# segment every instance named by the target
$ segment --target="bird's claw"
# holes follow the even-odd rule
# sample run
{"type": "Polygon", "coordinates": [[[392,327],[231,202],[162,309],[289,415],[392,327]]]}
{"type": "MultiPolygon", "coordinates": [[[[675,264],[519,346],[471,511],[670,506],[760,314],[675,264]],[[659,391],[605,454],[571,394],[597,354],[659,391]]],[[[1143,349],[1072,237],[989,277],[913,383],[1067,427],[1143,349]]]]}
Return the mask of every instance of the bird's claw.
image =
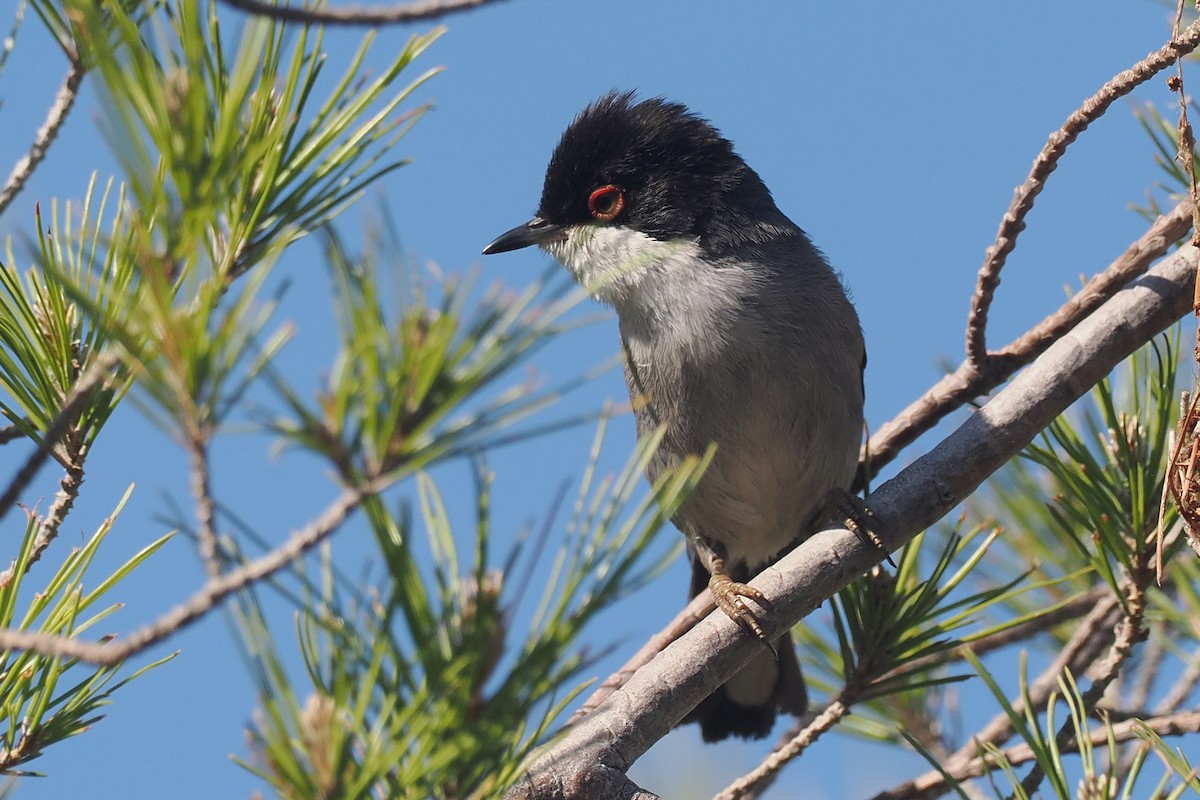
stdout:
{"type": "Polygon", "coordinates": [[[852,532],[865,544],[875,548],[884,553],[886,562],[895,570],[896,565],[878,534],[877,529],[878,523],[874,513],[860,496],[836,488],[830,493],[829,504],[835,517],[844,522],[848,530],[852,532]]]}
{"type": "Polygon", "coordinates": [[[778,660],[778,653],[766,636],[758,616],[749,607],[743,598],[751,599],[768,611],[772,610],[771,604],[760,590],[747,584],[735,581],[725,574],[712,574],[709,580],[709,588],[718,607],[732,620],[740,625],[759,639],[778,660]]]}

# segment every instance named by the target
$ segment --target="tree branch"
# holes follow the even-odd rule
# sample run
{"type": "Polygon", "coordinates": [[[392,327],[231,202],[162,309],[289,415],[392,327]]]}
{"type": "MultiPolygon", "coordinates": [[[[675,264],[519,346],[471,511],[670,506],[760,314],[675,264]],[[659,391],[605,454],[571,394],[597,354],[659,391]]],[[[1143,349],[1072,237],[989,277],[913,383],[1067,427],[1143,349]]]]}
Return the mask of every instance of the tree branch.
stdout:
{"type": "MultiPolygon", "coordinates": [[[[26,572],[39,561],[42,555],[56,537],[61,526],[70,512],[79,493],[84,479],[83,461],[84,457],[83,446],[79,446],[72,456],[72,460],[60,482],[60,489],[56,494],[55,499],[38,528],[31,552],[24,568],[26,572]]],[[[0,575],[0,587],[7,587],[15,575],[17,560],[13,559],[8,567],[0,575]]]]}
{"type": "MultiPolygon", "coordinates": [[[[1040,708],[1058,688],[1058,679],[1066,669],[1078,675],[1097,659],[1110,640],[1105,634],[1116,621],[1114,617],[1120,604],[1110,590],[1095,606],[1058,655],[1029,686],[1028,693],[1033,706],[1040,708]]],[[[1010,739],[1015,730],[1008,713],[1003,710],[979,730],[966,744],[941,764],[941,768],[952,773],[977,758],[980,743],[999,745],[1010,739]]],[[[904,800],[937,796],[945,788],[937,785],[943,778],[940,770],[931,770],[891,790],[877,795],[873,800],[904,800]]],[[[1017,714],[1022,714],[1025,706],[1023,698],[1017,698],[1010,704],[1017,714]]]]}
{"type": "MultiPolygon", "coordinates": [[[[1102,272],[1093,277],[1082,290],[1056,311],[1000,351],[990,354],[982,369],[964,360],[954,372],[945,376],[893,419],[876,430],[870,441],[869,463],[873,475],[895,458],[901,450],[948,415],[971,400],[994,390],[1019,369],[1025,366],[1130,282],[1143,273],[1175,243],[1186,235],[1191,225],[1192,205],[1186,200],[1161,217],[1102,272]]],[[[862,458],[865,462],[869,455],[864,451],[862,458]]]]}
{"type": "Polygon", "coordinates": [[[79,59],[75,57],[71,61],[68,71],[43,124],[37,133],[29,152],[15,164],[8,178],[0,192],[0,215],[22,189],[53,143],[73,106],[86,70],[79,59]]]}
{"type": "Polygon", "coordinates": [[[1160,714],[1165,714],[1173,712],[1188,699],[1200,681],[1200,647],[1193,650],[1185,669],[1179,676],[1169,691],[1154,709],[1160,714]]]}
{"type": "MultiPolygon", "coordinates": [[[[904,675],[909,675],[954,661],[962,660],[967,649],[978,655],[993,651],[1013,642],[1025,640],[1062,622],[1084,616],[1112,593],[1106,585],[1096,588],[1058,606],[1037,617],[942,653],[915,659],[884,673],[863,675],[857,684],[868,687],[904,675]]],[[[757,797],[770,786],[787,762],[796,758],[822,734],[843,717],[857,704],[862,693],[846,685],[816,718],[807,715],[786,732],[772,751],[758,766],[738,779],[717,796],[721,800],[749,799],[757,797]],[[836,716],[830,717],[831,710],[838,710],[836,716]]],[[[941,745],[946,761],[953,756],[941,745]]]]}
{"type": "MultiPolygon", "coordinates": [[[[979,656],[1015,642],[1022,641],[1062,623],[1082,616],[1093,609],[1098,601],[1109,594],[1107,586],[1098,588],[1068,601],[1034,618],[997,632],[950,651],[910,661],[901,668],[881,676],[882,681],[902,672],[909,673],[932,668],[949,662],[962,660],[964,650],[968,647],[979,656]]],[[[653,636],[619,669],[602,682],[568,720],[563,727],[573,725],[597,707],[615,691],[625,684],[635,672],[714,610],[715,604],[710,593],[700,593],[666,626],[653,636]]],[[[788,741],[800,733],[796,728],[784,735],[788,741]]]]}
{"type": "Polygon", "coordinates": [[[41,442],[12,480],[0,498],[0,521],[11,510],[20,494],[34,478],[59,441],[73,426],[89,400],[92,391],[103,386],[110,380],[118,359],[110,354],[101,354],[79,377],[64,398],[62,408],[44,433],[41,442]]]}
{"type": "Polygon", "coordinates": [[[1114,689],[1122,699],[1122,706],[1129,708],[1146,708],[1155,683],[1161,671],[1166,654],[1164,639],[1166,624],[1161,620],[1151,622],[1154,627],[1147,639],[1146,644],[1141,653],[1135,672],[1128,676],[1129,688],[1125,690],[1126,676],[1120,676],[1116,678],[1114,689]]]}
{"type": "Polygon", "coordinates": [[[608,677],[570,717],[564,727],[568,727],[576,723],[601,704],[615,691],[624,685],[634,673],[707,616],[716,608],[711,592],[701,592],[662,630],[651,637],[619,670],[608,677]]]}
{"type": "Polygon", "coordinates": [[[46,656],[71,658],[97,665],[112,666],[140,652],[204,617],[230,595],[279,571],[336,531],[365,498],[383,489],[385,482],[380,481],[360,487],[346,489],[319,517],[291,535],[288,541],[257,559],[208,581],[186,601],[163,615],[157,620],[133,632],[120,641],[86,642],[73,638],[22,630],[0,628],[0,649],[32,651],[46,656]]]}
{"type": "MultiPolygon", "coordinates": [[[[1191,224],[1193,206],[1185,200],[1161,217],[1102,272],[1095,276],[1061,307],[1006,347],[988,358],[997,368],[984,374],[964,361],[955,372],[945,377],[875,434],[869,444],[872,475],[889,462],[906,446],[968,400],[993,390],[1020,368],[1025,366],[1132,280],[1145,272],[1153,261],[1165,254],[1168,248],[1186,234],[1191,224]]],[[[693,626],[699,617],[710,613],[715,606],[707,593],[701,593],[662,631],[654,636],[619,670],[602,683],[566,724],[574,724],[624,683],[632,673],[693,626]]]]}
{"type": "Polygon", "coordinates": [[[191,464],[191,485],[193,497],[196,507],[198,548],[209,578],[214,579],[221,575],[222,569],[218,540],[215,525],[215,506],[211,489],[207,436],[197,430],[188,433],[188,448],[191,464]]]}
{"type": "Polygon", "coordinates": [[[280,6],[266,0],[223,0],[226,4],[248,13],[307,24],[346,25],[386,25],[430,20],[470,10],[498,0],[426,0],[376,8],[351,7],[339,8],[280,6]]]}
{"type": "Polygon", "coordinates": [[[1061,128],[1053,133],[1037,157],[1025,182],[1015,190],[1014,198],[1003,218],[994,242],[986,251],[984,263],[980,270],[968,320],[966,349],[968,362],[981,370],[988,357],[986,330],[988,312],[1006,259],[1015,247],[1017,238],[1025,226],[1025,219],[1048,178],[1067,149],[1088,126],[1105,113],[1111,104],[1200,46],[1200,19],[1196,19],[1181,35],[1177,34],[1159,50],[1113,78],[1069,116],[1061,128]]]}
{"type": "Polygon", "coordinates": [[[773,781],[783,767],[799,755],[818,738],[837,724],[848,714],[858,698],[848,688],[832,700],[795,735],[775,750],[753,770],[737,779],[713,798],[713,800],[742,800],[759,796],[773,781]]]}
{"type": "Polygon", "coordinates": [[[978,656],[1000,649],[1010,644],[1025,641],[1064,622],[1076,619],[1095,610],[1096,605],[1112,594],[1110,588],[1106,585],[1096,587],[1033,618],[980,638],[972,640],[945,652],[914,659],[877,679],[882,682],[903,674],[911,674],[953,662],[964,660],[966,651],[969,650],[978,656]]]}
{"type": "MultiPolygon", "coordinates": [[[[1151,718],[1141,722],[1160,736],[1181,735],[1200,732],[1200,711],[1189,711],[1151,718]]],[[[993,756],[975,757],[968,763],[946,770],[956,782],[979,777],[998,768],[1000,762],[993,756]]],[[[1028,744],[1020,744],[1003,751],[1003,756],[1013,767],[1035,760],[1036,756],[1028,744]]],[[[1138,720],[1129,720],[1112,725],[1112,737],[1117,742],[1133,741],[1138,739],[1138,720]]],[[[1108,742],[1109,733],[1106,727],[1100,726],[1089,732],[1088,738],[1092,745],[1103,746],[1108,742]]],[[[938,782],[927,787],[930,794],[944,793],[950,788],[944,776],[938,775],[938,782]]],[[[883,793],[879,797],[911,798],[918,796],[895,790],[883,793]]],[[[1061,749],[1065,752],[1079,752],[1079,743],[1072,737],[1061,749]]]]}
{"type": "MultiPolygon", "coordinates": [[[[1066,602],[1035,618],[977,640],[948,652],[915,660],[892,672],[884,674],[878,680],[886,680],[901,672],[909,673],[931,668],[962,659],[964,651],[968,647],[979,656],[1045,631],[1063,622],[1078,618],[1095,609],[1096,605],[1111,593],[1107,586],[1101,586],[1066,602]]],[[[577,723],[629,680],[634,673],[711,612],[716,607],[709,593],[700,593],[662,630],[650,638],[645,645],[616,672],[609,676],[573,714],[564,727],[577,723]]],[[[793,758],[811,743],[809,732],[815,718],[810,714],[787,731],[763,764],[773,760],[794,742],[804,740],[804,745],[787,757],[793,758]]],[[[771,776],[758,775],[761,765],[726,789],[726,793],[737,791],[744,797],[756,797],[770,785],[779,767],[770,768],[771,776]]],[[[843,693],[842,703],[848,708],[854,703],[847,703],[843,693]]]]}
{"type": "MultiPolygon", "coordinates": [[[[1140,281],[1122,291],[1056,343],[945,440],[881,487],[869,498],[882,540],[892,551],[940,519],[1025,446],[1033,437],[1137,348],[1189,311],[1197,257],[1197,249],[1187,246],[1165,260],[1140,281]]],[[[725,615],[713,613],[666,649],[599,707],[538,756],[509,796],[513,798],[572,798],[598,774],[622,773],[701,701],[745,665],[760,646],[725,615]]],[[[819,604],[882,560],[882,554],[842,528],[818,532],[751,582],[767,595],[775,612],[763,625],[768,638],[787,630],[819,604]]]]}

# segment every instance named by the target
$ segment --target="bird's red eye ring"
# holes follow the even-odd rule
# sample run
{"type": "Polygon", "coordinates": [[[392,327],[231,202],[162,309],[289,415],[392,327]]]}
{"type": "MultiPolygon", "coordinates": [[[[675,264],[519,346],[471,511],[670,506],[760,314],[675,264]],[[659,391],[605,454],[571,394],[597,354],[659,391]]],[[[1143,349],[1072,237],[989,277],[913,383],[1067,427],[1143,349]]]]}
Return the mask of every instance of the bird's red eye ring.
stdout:
{"type": "Polygon", "coordinates": [[[602,221],[612,221],[622,210],[625,203],[624,193],[619,187],[610,184],[595,189],[590,195],[588,201],[588,208],[593,217],[602,221]]]}

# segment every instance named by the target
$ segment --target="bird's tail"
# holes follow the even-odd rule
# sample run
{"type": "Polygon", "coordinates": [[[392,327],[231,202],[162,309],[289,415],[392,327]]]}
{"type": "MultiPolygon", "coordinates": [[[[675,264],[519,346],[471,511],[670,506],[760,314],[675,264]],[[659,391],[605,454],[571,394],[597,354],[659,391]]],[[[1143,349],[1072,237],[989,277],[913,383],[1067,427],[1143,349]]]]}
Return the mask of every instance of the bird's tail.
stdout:
{"type": "MultiPolygon", "coordinates": [[[[778,653],[778,660],[766,650],[757,655],[741,670],[695,708],[682,722],[699,722],[703,741],[716,742],[732,736],[747,738],[763,738],[769,734],[780,711],[800,717],[807,709],[807,691],[790,635],[786,633],[772,644],[778,653]]],[[[694,557],[693,565],[692,596],[707,590],[709,573],[694,557]]]]}

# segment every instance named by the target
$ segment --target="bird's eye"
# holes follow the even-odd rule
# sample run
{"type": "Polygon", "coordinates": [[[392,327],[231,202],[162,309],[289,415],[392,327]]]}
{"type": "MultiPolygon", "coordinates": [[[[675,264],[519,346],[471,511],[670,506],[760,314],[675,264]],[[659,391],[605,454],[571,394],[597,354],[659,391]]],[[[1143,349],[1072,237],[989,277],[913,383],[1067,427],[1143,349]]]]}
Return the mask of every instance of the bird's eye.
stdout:
{"type": "Polygon", "coordinates": [[[588,206],[590,212],[594,218],[604,221],[609,221],[615,218],[624,207],[625,199],[623,191],[616,186],[609,184],[596,189],[589,195],[588,206]]]}

